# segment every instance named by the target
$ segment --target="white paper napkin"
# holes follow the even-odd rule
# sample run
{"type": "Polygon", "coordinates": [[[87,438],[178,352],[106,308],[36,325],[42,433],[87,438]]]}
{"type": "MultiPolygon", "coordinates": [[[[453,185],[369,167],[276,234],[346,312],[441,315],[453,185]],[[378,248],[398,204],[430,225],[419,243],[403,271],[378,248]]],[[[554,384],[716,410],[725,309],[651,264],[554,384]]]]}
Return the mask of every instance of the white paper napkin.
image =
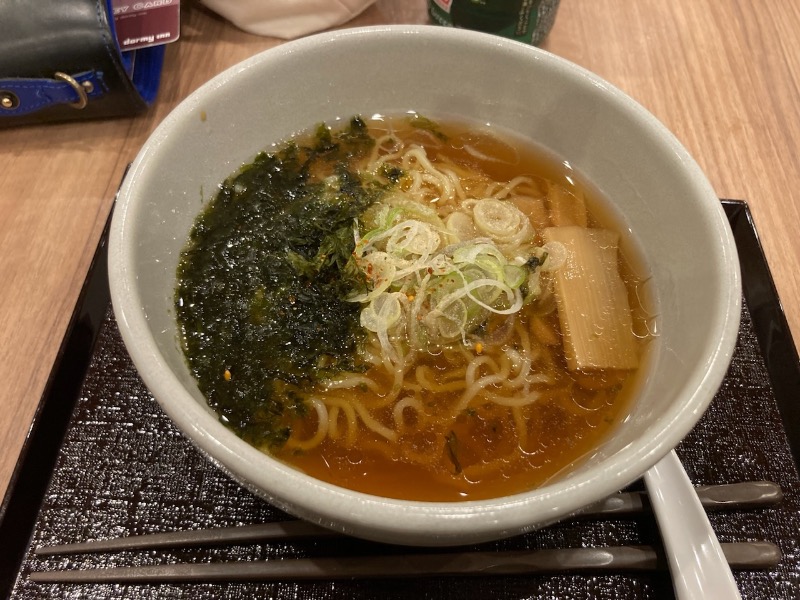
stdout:
{"type": "Polygon", "coordinates": [[[243,30],[259,35],[291,39],[345,23],[359,14],[375,0],[201,0],[202,3],[243,30]]]}

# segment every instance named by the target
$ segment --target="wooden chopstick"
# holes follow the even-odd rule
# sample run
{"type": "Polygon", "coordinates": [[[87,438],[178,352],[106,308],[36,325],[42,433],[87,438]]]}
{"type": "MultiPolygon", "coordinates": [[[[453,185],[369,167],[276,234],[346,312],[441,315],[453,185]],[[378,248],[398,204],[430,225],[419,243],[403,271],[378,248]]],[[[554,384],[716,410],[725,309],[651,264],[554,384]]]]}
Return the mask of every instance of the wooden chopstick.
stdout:
{"type": "MultiPolygon", "coordinates": [[[[42,572],[31,573],[30,578],[34,582],[85,583],[159,583],[201,581],[205,582],[325,580],[359,578],[395,578],[429,576],[550,574],[564,572],[643,571],[667,569],[667,562],[662,553],[649,546],[604,547],[522,551],[484,552],[464,552],[433,554],[302,559],[278,559],[263,561],[165,565],[42,572]]],[[[742,543],[722,543],[726,558],[733,569],[773,569],[780,559],[780,550],[768,541],[742,543]]]]}
{"type": "MultiPolygon", "coordinates": [[[[35,553],[42,556],[51,555],[74,554],[209,545],[317,538],[342,535],[336,532],[302,521],[286,521],[271,523],[140,535],[36,548],[35,553]]],[[[695,487],[702,504],[707,511],[770,506],[780,502],[783,496],[782,491],[776,483],[765,481],[755,481],[721,485],[695,487]]],[[[621,516],[646,512],[650,510],[646,492],[625,492],[615,494],[581,512],[576,518],[591,518],[621,516]]]]}

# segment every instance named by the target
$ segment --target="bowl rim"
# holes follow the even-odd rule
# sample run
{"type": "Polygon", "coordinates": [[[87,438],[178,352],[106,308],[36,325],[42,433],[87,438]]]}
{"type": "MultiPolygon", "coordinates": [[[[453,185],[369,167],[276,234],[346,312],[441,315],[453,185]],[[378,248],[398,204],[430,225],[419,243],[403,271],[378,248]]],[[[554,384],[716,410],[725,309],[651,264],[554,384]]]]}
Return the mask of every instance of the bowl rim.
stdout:
{"type": "Polygon", "coordinates": [[[501,538],[537,528],[580,511],[589,502],[601,499],[632,483],[680,442],[708,407],[724,376],[736,343],[741,306],[741,284],[735,243],[721,204],[699,166],[673,134],[647,110],[616,87],[582,67],[542,49],[487,34],[432,25],[379,25],[330,31],[287,42],[254,55],[216,75],[178,104],[153,131],[130,166],[118,193],[109,235],[109,280],[113,306],[122,338],[143,381],[166,413],[203,454],[253,492],[300,517],[351,534],[380,541],[434,545],[444,545],[501,538]],[[356,41],[409,35],[440,38],[485,49],[521,52],[602,91],[610,101],[632,114],[681,160],[695,188],[705,217],[716,228],[725,269],[727,296],[719,300],[728,308],[718,315],[719,340],[709,354],[705,376],[692,394],[658,419],[658,430],[640,445],[621,449],[612,464],[593,470],[591,476],[560,478],[558,489],[549,486],[502,498],[454,502],[424,502],[392,499],[351,491],[316,479],[261,453],[231,432],[189,394],[169,368],[151,334],[139,298],[133,256],[137,180],[146,169],[155,149],[165,140],[174,124],[186,118],[202,97],[215,92],[256,65],[291,54],[314,51],[322,45],[345,39],[356,41]],[[533,522],[525,509],[535,504],[540,517],[533,522]],[[272,466],[267,473],[256,465],[265,461],[272,466]],[[280,493],[267,493],[280,482],[280,493]],[[403,519],[396,519],[397,509],[403,511],[403,519]]]}

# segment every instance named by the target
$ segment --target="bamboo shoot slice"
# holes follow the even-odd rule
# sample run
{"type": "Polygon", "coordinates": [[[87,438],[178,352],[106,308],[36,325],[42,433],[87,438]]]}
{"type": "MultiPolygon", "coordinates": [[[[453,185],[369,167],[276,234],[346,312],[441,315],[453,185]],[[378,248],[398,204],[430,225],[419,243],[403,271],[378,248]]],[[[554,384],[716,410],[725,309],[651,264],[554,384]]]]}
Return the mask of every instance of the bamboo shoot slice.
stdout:
{"type": "Polygon", "coordinates": [[[562,227],[574,225],[586,228],[589,221],[584,198],[580,191],[571,191],[559,185],[551,185],[548,192],[548,204],[550,211],[550,217],[552,226],[557,227],[562,227]]]}
{"type": "Polygon", "coordinates": [[[627,291],[619,271],[618,253],[619,235],[613,231],[601,229],[587,229],[576,226],[546,228],[543,234],[545,241],[561,242],[567,251],[567,259],[564,265],[553,274],[558,314],[562,329],[566,359],[569,370],[619,369],[628,370],[638,367],[638,358],[627,291]]]}
{"type": "Polygon", "coordinates": [[[550,221],[549,212],[546,206],[544,197],[538,198],[527,196],[514,196],[509,199],[521,212],[527,216],[537,233],[546,227],[550,225],[550,221]]]}

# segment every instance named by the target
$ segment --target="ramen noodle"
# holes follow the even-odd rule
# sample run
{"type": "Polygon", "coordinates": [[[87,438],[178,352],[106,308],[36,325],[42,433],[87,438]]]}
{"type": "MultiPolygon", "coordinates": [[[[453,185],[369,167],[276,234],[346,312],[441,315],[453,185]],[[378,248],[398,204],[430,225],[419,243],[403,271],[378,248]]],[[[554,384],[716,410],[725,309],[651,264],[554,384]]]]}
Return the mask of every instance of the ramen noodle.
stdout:
{"type": "Polygon", "coordinates": [[[607,203],[568,165],[532,145],[487,128],[445,119],[435,121],[411,114],[357,118],[334,127],[321,126],[262,153],[226,180],[195,223],[178,269],[176,310],[186,357],[201,390],[222,421],[255,446],[317,478],[344,487],[388,497],[440,501],[478,499],[517,493],[542,485],[591,454],[627,413],[653,323],[642,301],[643,278],[633,273],[630,241],[622,237],[607,203]]]}

